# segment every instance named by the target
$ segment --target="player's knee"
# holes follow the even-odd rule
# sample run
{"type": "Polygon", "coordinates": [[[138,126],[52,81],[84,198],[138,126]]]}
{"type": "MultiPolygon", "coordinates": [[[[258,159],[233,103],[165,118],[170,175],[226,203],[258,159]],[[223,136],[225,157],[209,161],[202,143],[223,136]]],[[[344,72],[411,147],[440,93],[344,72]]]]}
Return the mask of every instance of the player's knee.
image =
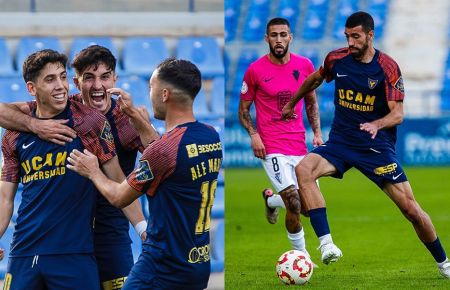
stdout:
{"type": "Polygon", "coordinates": [[[304,184],[315,180],[312,175],[312,169],[307,166],[300,163],[296,168],[296,173],[299,184],[299,186],[302,186],[304,184]]]}
{"type": "Polygon", "coordinates": [[[294,186],[291,186],[280,192],[286,205],[286,209],[293,213],[300,214],[301,209],[301,205],[300,198],[298,191],[294,186]]]}

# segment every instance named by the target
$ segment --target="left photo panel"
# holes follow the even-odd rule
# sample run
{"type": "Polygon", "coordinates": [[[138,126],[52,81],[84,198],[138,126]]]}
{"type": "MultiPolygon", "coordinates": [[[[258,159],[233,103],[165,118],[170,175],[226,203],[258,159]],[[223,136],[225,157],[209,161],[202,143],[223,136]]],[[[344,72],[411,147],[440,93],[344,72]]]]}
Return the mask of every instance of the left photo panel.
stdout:
{"type": "Polygon", "coordinates": [[[74,289],[113,290],[147,289],[224,290],[224,216],[224,171],[223,167],[225,126],[224,59],[224,5],[222,0],[158,1],[72,1],[0,0],[0,130],[2,139],[0,157],[0,287],[5,290],[24,289],[74,289]]]}

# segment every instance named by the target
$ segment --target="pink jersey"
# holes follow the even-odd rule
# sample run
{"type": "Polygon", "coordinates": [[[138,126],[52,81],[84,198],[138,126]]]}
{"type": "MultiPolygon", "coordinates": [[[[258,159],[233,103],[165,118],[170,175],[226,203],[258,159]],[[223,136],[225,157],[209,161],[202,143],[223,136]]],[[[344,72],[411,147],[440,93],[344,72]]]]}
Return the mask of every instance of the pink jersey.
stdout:
{"type": "Polygon", "coordinates": [[[294,94],[300,87],[303,82],[314,70],[312,62],[307,58],[291,53],[290,54],[290,61],[282,65],[272,63],[269,59],[268,55],[263,56],[250,65],[245,74],[240,96],[242,100],[255,102],[256,112],[256,120],[257,130],[260,135],[265,147],[267,154],[278,153],[286,155],[305,155],[307,151],[305,139],[305,127],[303,121],[303,99],[297,104],[295,110],[296,118],[286,121],[281,119],[282,107],[292,98],[294,94]]]}

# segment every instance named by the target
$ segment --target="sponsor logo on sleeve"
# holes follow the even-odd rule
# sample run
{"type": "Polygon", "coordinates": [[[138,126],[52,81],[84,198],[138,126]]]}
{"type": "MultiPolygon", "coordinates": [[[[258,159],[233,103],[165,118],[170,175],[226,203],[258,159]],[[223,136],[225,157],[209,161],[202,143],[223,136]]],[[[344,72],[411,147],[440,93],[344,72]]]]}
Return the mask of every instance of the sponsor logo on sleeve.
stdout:
{"type": "Polygon", "coordinates": [[[188,155],[189,158],[197,157],[198,155],[198,153],[197,144],[193,143],[193,144],[186,145],[186,148],[188,155]]]}
{"type": "Polygon", "coordinates": [[[147,160],[142,160],[139,162],[139,166],[136,170],[136,180],[141,181],[146,181],[153,180],[154,178],[154,176],[152,172],[149,164],[147,160]]]}
{"type": "Polygon", "coordinates": [[[105,120],[104,124],[100,137],[104,140],[108,142],[113,142],[113,136],[111,131],[111,127],[109,123],[106,121],[105,120]]]}
{"type": "Polygon", "coordinates": [[[404,93],[404,86],[402,77],[400,76],[398,80],[395,82],[394,87],[394,88],[403,93],[404,93]]]}
{"type": "Polygon", "coordinates": [[[248,90],[248,87],[245,81],[243,81],[241,89],[241,94],[246,94],[248,90]]]}

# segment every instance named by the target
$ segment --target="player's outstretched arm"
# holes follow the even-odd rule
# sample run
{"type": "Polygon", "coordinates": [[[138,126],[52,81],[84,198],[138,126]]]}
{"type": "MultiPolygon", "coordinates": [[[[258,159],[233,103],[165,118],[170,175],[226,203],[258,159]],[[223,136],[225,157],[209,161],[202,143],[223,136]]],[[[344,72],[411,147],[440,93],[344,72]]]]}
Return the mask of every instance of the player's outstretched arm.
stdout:
{"type": "Polygon", "coordinates": [[[42,139],[48,141],[61,145],[63,145],[67,142],[71,142],[73,138],[76,138],[76,134],[73,129],[65,125],[69,120],[42,120],[31,117],[28,113],[30,109],[27,103],[14,103],[8,104],[4,103],[0,103],[0,126],[7,129],[25,132],[31,132],[37,135],[42,139]]]}
{"type": "Polygon", "coordinates": [[[150,117],[148,112],[145,107],[134,107],[130,94],[119,88],[111,88],[107,90],[108,93],[113,94],[119,96],[118,101],[120,107],[123,112],[130,118],[130,122],[140,135],[141,142],[146,148],[146,146],[160,137],[158,133],[155,129],[150,122],[150,117]]]}
{"type": "MultiPolygon", "coordinates": [[[[94,184],[102,195],[113,205],[119,208],[122,208],[130,204],[142,194],[131,187],[125,180],[120,183],[110,179],[103,173],[99,166],[97,157],[86,149],[82,152],[75,149],[70,154],[67,160],[69,163],[66,167],[90,179],[94,184]]],[[[111,166],[115,166],[113,162],[118,162],[116,157],[106,162],[102,165],[103,169],[107,172],[109,171],[111,166]]]]}
{"type": "Polygon", "coordinates": [[[388,105],[390,109],[390,111],[387,115],[382,118],[369,122],[360,124],[360,130],[368,132],[373,140],[375,138],[379,130],[396,126],[402,123],[404,115],[403,106],[403,101],[388,101],[388,105]]]}
{"type": "Polygon", "coordinates": [[[305,108],[309,123],[314,134],[313,141],[313,146],[315,147],[320,145],[323,144],[322,133],[321,134],[320,121],[320,117],[317,100],[315,92],[314,91],[309,93],[305,96],[305,108]]]}
{"type": "MultiPolygon", "coordinates": [[[[0,181],[0,238],[2,237],[8,226],[12,216],[14,203],[14,198],[17,190],[18,184],[9,182],[0,181]]],[[[4,257],[4,249],[0,249],[0,262],[4,257]]]]}
{"type": "Polygon", "coordinates": [[[308,93],[314,90],[319,87],[322,83],[324,79],[320,74],[319,71],[315,71],[315,72],[308,76],[300,87],[288,103],[283,107],[282,112],[282,119],[288,119],[292,118],[296,104],[308,93]]]}
{"type": "Polygon", "coordinates": [[[265,147],[262,141],[260,136],[255,127],[250,113],[250,108],[252,104],[252,101],[247,101],[241,99],[239,107],[239,118],[242,125],[247,131],[251,139],[251,144],[254,154],[257,158],[264,159],[266,154],[265,147]]]}

